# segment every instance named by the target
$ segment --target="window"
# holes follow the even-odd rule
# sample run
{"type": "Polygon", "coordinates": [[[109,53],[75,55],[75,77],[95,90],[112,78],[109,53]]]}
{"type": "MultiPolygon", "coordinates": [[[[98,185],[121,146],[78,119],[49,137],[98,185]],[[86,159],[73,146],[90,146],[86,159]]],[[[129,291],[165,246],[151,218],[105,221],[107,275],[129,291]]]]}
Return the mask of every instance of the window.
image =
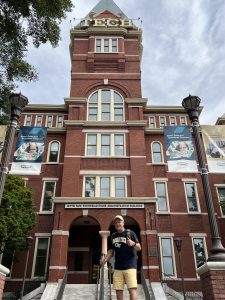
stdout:
{"type": "Polygon", "coordinates": [[[172,243],[171,238],[161,238],[161,255],[163,272],[164,276],[175,276],[174,263],[173,253],[172,248],[172,243]]]}
{"type": "Polygon", "coordinates": [[[125,186],[126,182],[126,178],[121,176],[98,176],[88,177],[88,176],[84,178],[84,182],[85,189],[84,193],[85,197],[101,197],[105,198],[112,197],[126,197],[126,190],[125,186]]]}
{"type": "Polygon", "coordinates": [[[100,53],[114,53],[118,52],[118,39],[114,38],[97,38],[95,44],[95,52],[100,53]]]}
{"type": "Polygon", "coordinates": [[[87,134],[86,149],[86,155],[89,156],[124,156],[124,148],[125,150],[124,143],[124,134],[107,134],[97,133],[95,134],[87,134]]]}
{"type": "Polygon", "coordinates": [[[183,126],[187,125],[186,117],[182,116],[180,118],[180,125],[183,126]]]}
{"type": "Polygon", "coordinates": [[[155,124],[155,117],[153,116],[152,115],[149,119],[149,124],[150,128],[155,128],[156,127],[155,124]]]}
{"type": "Polygon", "coordinates": [[[158,142],[153,142],[152,145],[152,162],[155,163],[163,163],[162,148],[161,144],[158,142]]]}
{"type": "Polygon", "coordinates": [[[221,209],[222,215],[225,216],[225,187],[217,187],[217,191],[220,205],[222,204],[221,209]]]}
{"type": "Polygon", "coordinates": [[[198,268],[203,265],[206,261],[206,257],[205,244],[204,238],[193,238],[194,254],[195,258],[195,262],[196,268],[198,268]]]}
{"type": "Polygon", "coordinates": [[[47,267],[47,263],[49,244],[49,238],[44,238],[46,237],[40,238],[40,237],[36,239],[36,245],[35,254],[36,252],[34,267],[34,277],[42,277],[46,276],[47,267]]]}
{"type": "Polygon", "coordinates": [[[91,121],[123,121],[124,117],[124,103],[122,96],[117,92],[111,89],[102,89],[104,90],[99,90],[93,93],[90,97],[88,103],[88,120],[91,121]]]}
{"type": "MultiPolygon", "coordinates": [[[[11,270],[13,264],[14,252],[14,248],[12,243],[9,242],[4,245],[4,250],[2,254],[0,254],[0,263],[4,266],[10,270],[11,270]]],[[[11,274],[7,275],[10,276],[10,275],[11,274]]]]}
{"type": "Polygon", "coordinates": [[[157,200],[157,209],[159,212],[163,212],[168,211],[168,200],[167,193],[166,182],[156,182],[155,185],[157,200]]]}
{"type": "Polygon", "coordinates": [[[59,161],[59,153],[60,143],[56,141],[52,141],[49,145],[49,151],[48,158],[48,162],[53,162],[55,163],[59,161]]]}
{"type": "Polygon", "coordinates": [[[185,191],[188,208],[188,211],[191,212],[198,212],[199,210],[198,200],[197,198],[196,187],[195,183],[191,183],[185,183],[185,191]]]}
{"type": "Polygon", "coordinates": [[[172,126],[176,126],[176,117],[174,116],[170,116],[170,125],[172,126]]]}
{"type": "Polygon", "coordinates": [[[160,126],[161,128],[165,126],[166,124],[166,117],[164,116],[160,116],[159,119],[160,126]]]}
{"type": "Polygon", "coordinates": [[[36,122],[35,123],[37,124],[34,124],[38,127],[41,127],[42,125],[42,115],[37,115],[36,118],[36,122]]]}
{"type": "Polygon", "coordinates": [[[57,118],[57,127],[59,128],[63,127],[63,123],[64,117],[62,115],[58,115],[57,118]]]}
{"type": "Polygon", "coordinates": [[[53,116],[51,115],[47,115],[46,118],[46,127],[52,127],[53,116]]]}
{"type": "Polygon", "coordinates": [[[24,126],[31,126],[32,120],[32,115],[26,115],[25,118],[24,126]]]}
{"type": "Polygon", "coordinates": [[[46,212],[52,211],[53,207],[52,198],[55,194],[56,181],[46,181],[44,182],[43,191],[41,209],[41,211],[48,211],[46,212]]]}

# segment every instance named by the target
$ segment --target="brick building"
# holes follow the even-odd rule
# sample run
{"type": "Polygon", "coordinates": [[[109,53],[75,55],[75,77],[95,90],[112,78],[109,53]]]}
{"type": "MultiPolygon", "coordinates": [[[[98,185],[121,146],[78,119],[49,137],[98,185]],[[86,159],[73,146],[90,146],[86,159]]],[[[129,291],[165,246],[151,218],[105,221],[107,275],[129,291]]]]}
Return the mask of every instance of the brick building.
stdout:
{"type": "MultiPolygon", "coordinates": [[[[116,214],[124,215],[126,227],[136,231],[142,245],[142,250],[139,254],[139,271],[142,266],[146,277],[155,282],[167,279],[177,290],[181,289],[180,281],[181,277],[178,256],[174,242],[175,237],[182,237],[182,260],[186,289],[192,291],[201,291],[200,279],[196,272],[196,267],[204,261],[211,246],[210,230],[200,173],[169,173],[165,153],[163,125],[189,125],[188,115],[181,106],[158,106],[148,105],[148,99],[142,98],[141,81],[142,31],[111,1],[101,0],[83,21],[71,30],[71,40],[70,51],[72,68],[70,97],[61,105],[28,105],[20,120],[23,126],[47,126],[48,130],[44,156],[40,176],[24,176],[27,186],[34,190],[37,216],[37,224],[33,233],[34,241],[31,248],[28,266],[27,279],[41,278],[49,282],[55,282],[62,277],[68,267],[68,283],[96,283],[96,272],[102,250],[102,246],[113,229],[112,220],[116,214]]],[[[225,187],[224,174],[209,174],[213,200],[223,244],[225,244],[225,210],[220,207],[219,203],[224,200],[225,187]]],[[[21,286],[25,260],[25,252],[16,253],[17,260],[2,260],[11,271],[6,283],[6,291],[21,286]]],[[[216,124],[225,124],[224,117],[220,117],[216,124]]]]}

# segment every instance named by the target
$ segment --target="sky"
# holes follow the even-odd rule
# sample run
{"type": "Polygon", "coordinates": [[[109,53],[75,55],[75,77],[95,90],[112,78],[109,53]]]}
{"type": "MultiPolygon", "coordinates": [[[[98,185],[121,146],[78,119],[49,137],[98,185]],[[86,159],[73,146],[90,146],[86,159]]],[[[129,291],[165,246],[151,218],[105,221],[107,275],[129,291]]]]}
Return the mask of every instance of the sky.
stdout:
{"type": "MultiPolygon", "coordinates": [[[[154,105],[158,106],[165,105],[181,105],[182,100],[190,94],[200,96],[203,109],[200,118],[201,124],[214,125],[218,118],[225,114],[225,1],[221,0],[113,0],[130,19],[134,19],[135,24],[141,26],[143,31],[143,53],[141,71],[142,69],[142,97],[148,98],[148,105],[154,105]]],[[[43,45],[36,49],[30,44],[27,59],[37,70],[39,74],[39,81],[28,83],[18,83],[18,90],[29,99],[29,104],[64,104],[64,98],[69,97],[70,89],[70,72],[71,68],[69,51],[70,35],[70,29],[77,24],[78,19],[85,17],[99,1],[97,0],[73,0],[75,6],[73,10],[61,24],[61,39],[57,48],[52,48],[50,44],[43,45]]]]}

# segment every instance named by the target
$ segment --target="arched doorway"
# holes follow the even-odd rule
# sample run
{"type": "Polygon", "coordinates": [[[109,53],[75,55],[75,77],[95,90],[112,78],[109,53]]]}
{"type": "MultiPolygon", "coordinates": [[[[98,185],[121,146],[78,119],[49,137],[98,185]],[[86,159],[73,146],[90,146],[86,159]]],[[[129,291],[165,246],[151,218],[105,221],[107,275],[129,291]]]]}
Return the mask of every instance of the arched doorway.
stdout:
{"type": "MultiPolygon", "coordinates": [[[[139,241],[141,242],[140,233],[140,228],[138,223],[132,218],[127,216],[123,216],[125,225],[125,229],[129,229],[135,232],[139,241]]],[[[140,269],[142,265],[142,258],[141,251],[137,252],[138,259],[137,262],[137,275],[138,283],[141,283],[141,276],[140,269]]],[[[112,223],[109,228],[110,233],[110,237],[112,233],[116,231],[115,230],[113,223],[112,223]]]]}
{"type": "Polygon", "coordinates": [[[99,236],[100,226],[96,219],[89,217],[85,217],[81,216],[72,222],[69,232],[68,251],[67,263],[68,267],[68,283],[96,283],[99,263],[100,258],[101,254],[101,237],[99,236]]]}

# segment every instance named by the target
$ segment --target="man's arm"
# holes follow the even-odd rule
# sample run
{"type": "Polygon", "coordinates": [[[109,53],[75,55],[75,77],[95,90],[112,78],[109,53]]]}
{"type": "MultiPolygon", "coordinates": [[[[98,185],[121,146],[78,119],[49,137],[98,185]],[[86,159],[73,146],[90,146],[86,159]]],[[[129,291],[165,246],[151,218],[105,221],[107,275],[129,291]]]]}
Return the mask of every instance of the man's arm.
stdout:
{"type": "Polygon", "coordinates": [[[127,239],[127,243],[129,247],[133,247],[136,251],[141,251],[141,246],[139,242],[137,243],[134,241],[128,238],[127,239]]]}
{"type": "Polygon", "coordinates": [[[110,251],[109,249],[107,253],[104,257],[104,254],[101,260],[101,264],[103,265],[108,262],[111,258],[111,256],[112,258],[114,254],[114,250],[112,249],[110,249],[110,251]]]}

